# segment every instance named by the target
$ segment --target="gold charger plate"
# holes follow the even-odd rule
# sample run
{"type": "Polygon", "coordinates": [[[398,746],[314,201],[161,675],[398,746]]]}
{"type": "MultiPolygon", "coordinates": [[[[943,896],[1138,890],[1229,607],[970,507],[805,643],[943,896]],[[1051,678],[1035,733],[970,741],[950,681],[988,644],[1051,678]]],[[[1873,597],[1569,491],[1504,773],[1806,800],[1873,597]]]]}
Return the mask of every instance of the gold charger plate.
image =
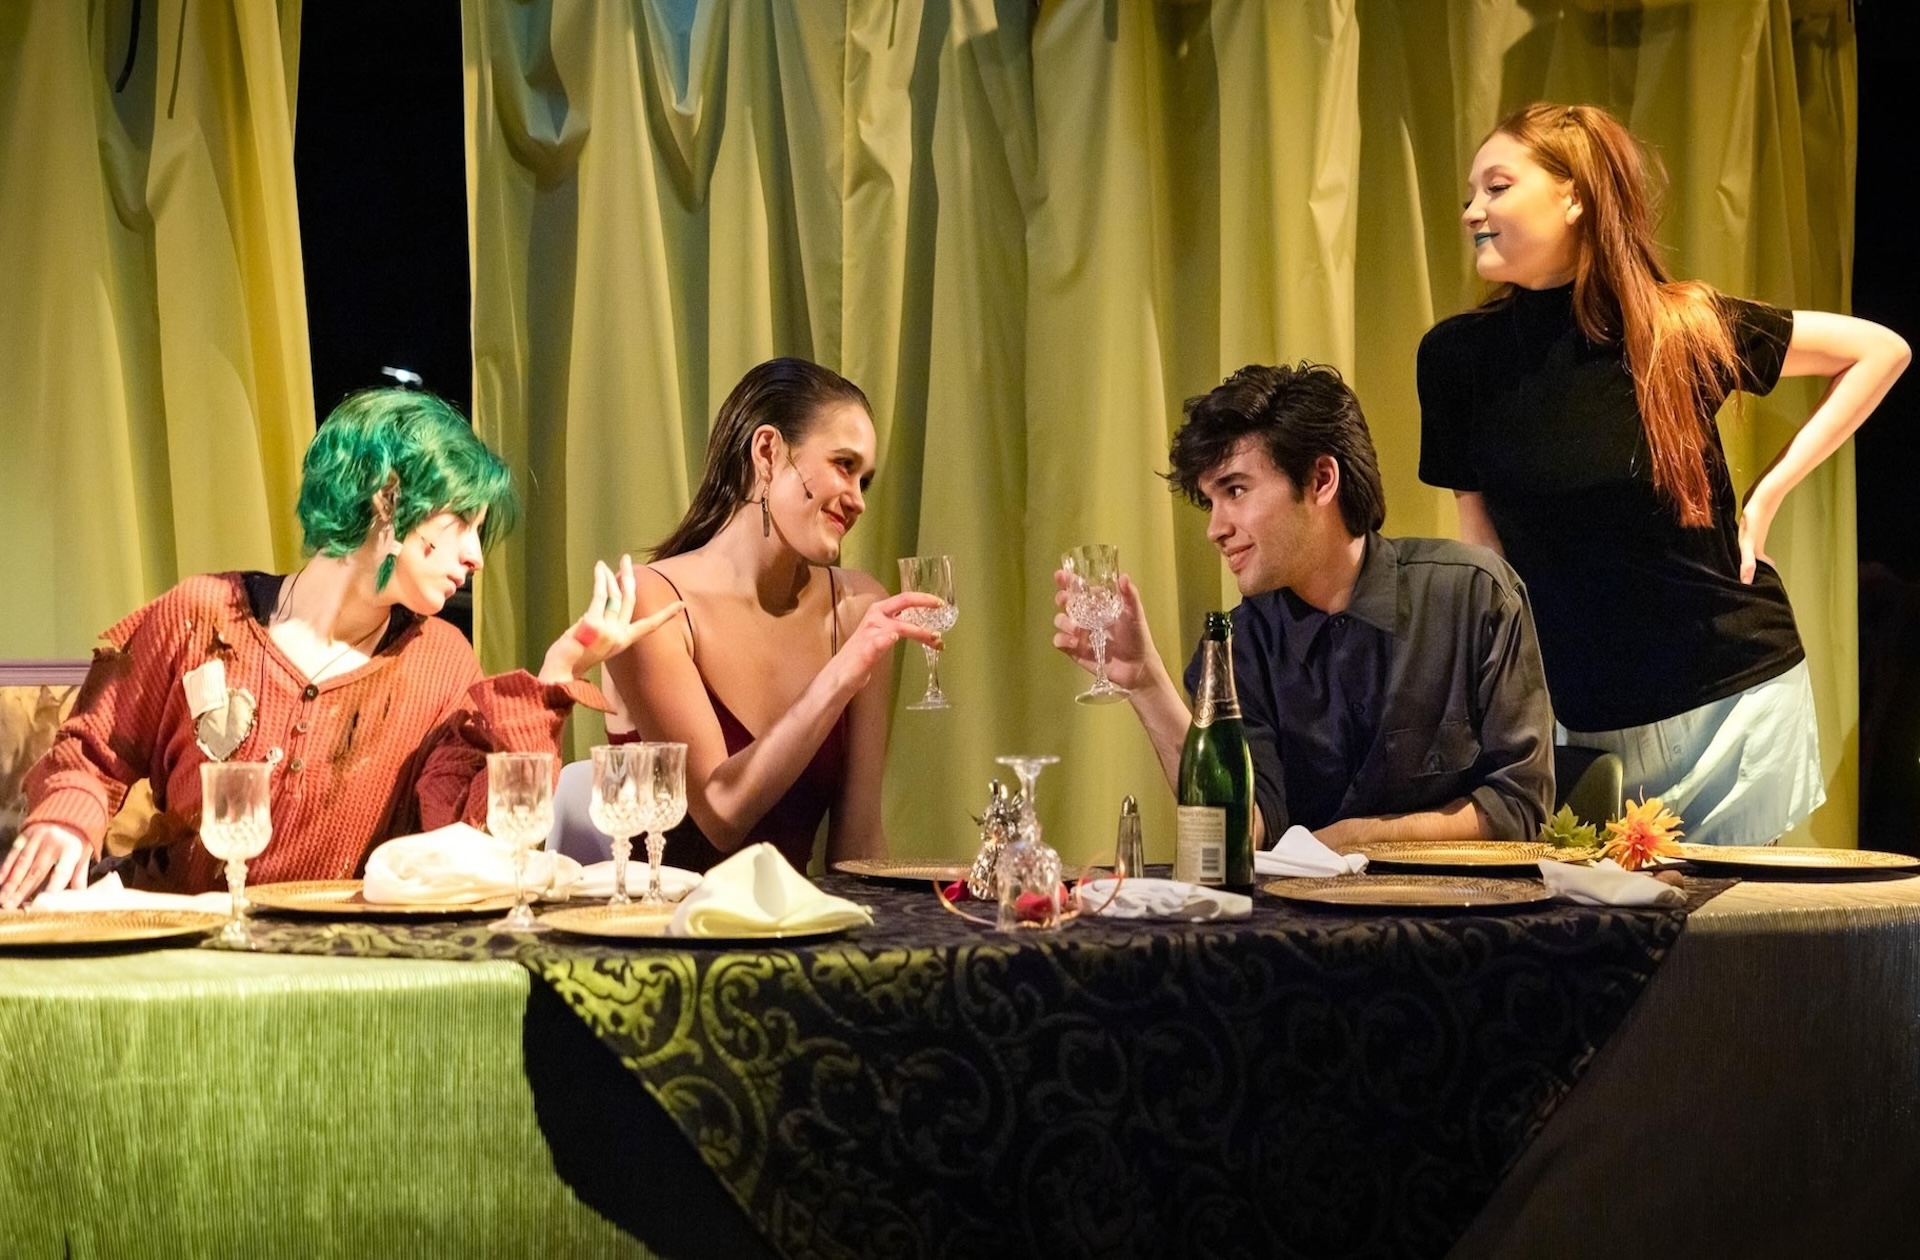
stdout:
{"type": "Polygon", "coordinates": [[[277,913],[331,917],[400,917],[481,915],[510,909],[514,903],[513,896],[497,897],[466,903],[398,904],[370,903],[365,901],[360,880],[321,880],[317,881],[293,881],[249,886],[246,891],[249,903],[255,909],[277,913]]]}
{"type": "Polygon", "coordinates": [[[1685,861],[1698,866],[1725,868],[1736,873],[1749,873],[1756,869],[1799,873],[1820,872],[1900,871],[1920,869],[1920,857],[1881,851],[1800,847],[1717,846],[1681,843],[1678,847],[1685,861]]]}
{"type": "Polygon", "coordinates": [[[839,873],[874,879],[909,881],[933,881],[948,883],[966,879],[970,872],[970,864],[906,859],[877,858],[873,859],[847,859],[832,863],[830,869],[839,873]]]}
{"type": "Polygon", "coordinates": [[[1375,909],[1395,911],[1456,911],[1511,908],[1548,902],[1551,895],[1540,881],[1437,875],[1395,875],[1355,875],[1321,878],[1280,880],[1262,885],[1262,891],[1292,902],[1345,909],[1375,909]]]}
{"type": "Polygon", "coordinates": [[[723,937],[683,937],[669,935],[674,907],[659,908],[635,905],[619,906],[601,906],[564,907],[541,914],[540,921],[549,928],[570,934],[605,939],[670,941],[676,945],[753,946],[768,942],[795,943],[828,939],[845,934],[849,928],[723,937]]]}
{"type": "Polygon", "coordinates": [[[170,938],[207,932],[220,928],[227,917],[220,914],[186,910],[101,910],[49,911],[26,910],[0,913],[0,948],[123,943],[170,938]]]}
{"type": "Polygon", "coordinates": [[[1543,857],[1563,860],[1569,852],[1587,853],[1560,849],[1547,843],[1498,841],[1455,841],[1451,842],[1381,842],[1360,847],[1371,865],[1395,868],[1528,869],[1543,857]]]}

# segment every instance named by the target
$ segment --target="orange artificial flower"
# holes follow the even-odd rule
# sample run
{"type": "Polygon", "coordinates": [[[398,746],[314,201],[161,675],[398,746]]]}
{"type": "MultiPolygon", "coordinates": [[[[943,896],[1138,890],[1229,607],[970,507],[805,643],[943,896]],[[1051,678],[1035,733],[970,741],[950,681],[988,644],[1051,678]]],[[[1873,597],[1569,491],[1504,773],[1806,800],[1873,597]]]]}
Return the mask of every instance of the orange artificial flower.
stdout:
{"type": "Polygon", "coordinates": [[[1625,817],[1606,823],[1607,838],[1601,856],[1611,858],[1626,870],[1638,870],[1655,856],[1680,856],[1680,849],[1675,842],[1681,834],[1680,819],[1665,808],[1661,798],[1653,798],[1626,802],[1625,817]]]}

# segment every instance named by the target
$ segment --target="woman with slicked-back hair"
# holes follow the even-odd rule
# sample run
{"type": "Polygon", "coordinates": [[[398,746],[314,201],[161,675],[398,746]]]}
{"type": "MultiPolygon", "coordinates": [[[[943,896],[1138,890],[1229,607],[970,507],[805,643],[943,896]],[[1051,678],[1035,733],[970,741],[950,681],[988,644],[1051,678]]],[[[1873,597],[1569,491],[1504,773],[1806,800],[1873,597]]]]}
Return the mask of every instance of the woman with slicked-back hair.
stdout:
{"type": "Polygon", "coordinates": [[[290,575],[232,571],[189,578],[105,632],[79,701],[26,781],[30,813],[12,849],[0,854],[0,908],[12,908],[41,887],[82,887],[112,814],[138,779],[149,779],[158,813],[123,874],[135,886],[198,892],[222,885],[221,865],[199,840],[200,767],[211,759],[269,763],[273,839],[249,870],[258,883],[356,876],[372,846],[393,835],[485,816],[487,751],[556,751],[561,724],[576,702],[606,703],[581,677],[673,614],[635,621],[633,565],[597,565],[593,604],[547,651],[540,672],[485,677],[461,633],[433,615],[483,562],[483,547],[512,529],[519,509],[509,470],[450,405],[429,394],[387,388],[353,394],[332,412],[305,452],[298,508],[308,560],[290,575]]]}
{"type": "Polygon", "coordinates": [[[1626,128],[1599,107],[1533,104],[1501,121],[1472,160],[1464,218],[1479,274],[1496,286],[1483,306],[1435,325],[1419,347],[1423,481],[1455,490],[1463,538],[1502,551],[1529,587],[1553,705],[1569,743],[1617,751],[1625,762],[1627,791],[1662,795],[1697,843],[1769,844],[1825,800],[1813,700],[1802,647],[1781,578],[1766,553],[1767,535],[1784,496],[1863,423],[1910,358],[1906,343],[1882,326],[1838,314],[1778,309],[1670,276],[1654,237],[1663,172],[1626,128]],[[1733,391],[1766,394],[1782,376],[1825,376],[1831,383],[1816,409],[1737,503],[1715,416],[1733,391]]]}
{"type": "Polygon", "coordinates": [[[824,366],[784,357],[751,368],[722,404],[710,435],[702,480],[684,517],[639,573],[639,611],[647,614],[684,600],[684,617],[606,665],[613,698],[626,717],[608,722],[612,738],[628,725],[642,738],[686,743],[688,820],[667,838],[666,862],[700,871],[747,843],[770,842],[804,872],[822,819],[828,820],[828,860],[885,853],[879,788],[886,744],[886,678],[875,671],[901,638],[936,645],[939,636],[901,618],[906,609],[937,605],[930,595],[887,596],[874,577],[837,566],[844,537],[862,515],[875,464],[876,437],[867,400],[858,387],[824,366]]]}

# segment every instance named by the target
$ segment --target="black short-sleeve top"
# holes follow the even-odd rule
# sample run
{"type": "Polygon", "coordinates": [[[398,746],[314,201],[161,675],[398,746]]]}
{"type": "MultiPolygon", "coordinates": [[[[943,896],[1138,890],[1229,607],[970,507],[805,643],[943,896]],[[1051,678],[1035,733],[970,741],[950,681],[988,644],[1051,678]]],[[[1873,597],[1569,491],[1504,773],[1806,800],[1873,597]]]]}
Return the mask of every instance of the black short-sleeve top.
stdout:
{"type": "MultiPolygon", "coordinates": [[[[1792,668],[1804,655],[1780,576],[1762,561],[1751,585],[1739,581],[1738,510],[1718,429],[1708,423],[1712,524],[1684,528],[1653,487],[1650,454],[1622,348],[1590,342],[1574,323],[1570,285],[1550,290],[1516,290],[1510,300],[1447,319],[1428,331],[1418,351],[1418,382],[1423,428],[1420,475],[1430,485],[1480,493],[1510,562],[1529,589],[1552,702],[1559,721],[1575,731],[1603,731],[1655,722],[1737,693],[1792,668]]],[[[1723,381],[1714,408],[1732,388],[1767,394],[1779,379],[1792,329],[1791,311],[1722,296],[1738,362],[1738,381],[1723,381]]]]}

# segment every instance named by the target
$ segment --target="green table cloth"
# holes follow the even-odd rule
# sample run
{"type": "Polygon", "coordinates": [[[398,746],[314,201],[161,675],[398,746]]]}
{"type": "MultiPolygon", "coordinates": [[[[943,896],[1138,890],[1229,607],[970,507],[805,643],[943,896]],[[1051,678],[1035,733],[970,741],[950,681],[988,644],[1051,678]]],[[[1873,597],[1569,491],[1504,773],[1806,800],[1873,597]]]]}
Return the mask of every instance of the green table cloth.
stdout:
{"type": "Polygon", "coordinates": [[[384,962],[175,949],[72,957],[0,954],[0,1255],[10,1257],[418,1256],[422,1257],[647,1256],[649,1251],[584,1204],[556,1174],[523,1067],[522,1043],[529,974],[511,963],[384,962]]]}

